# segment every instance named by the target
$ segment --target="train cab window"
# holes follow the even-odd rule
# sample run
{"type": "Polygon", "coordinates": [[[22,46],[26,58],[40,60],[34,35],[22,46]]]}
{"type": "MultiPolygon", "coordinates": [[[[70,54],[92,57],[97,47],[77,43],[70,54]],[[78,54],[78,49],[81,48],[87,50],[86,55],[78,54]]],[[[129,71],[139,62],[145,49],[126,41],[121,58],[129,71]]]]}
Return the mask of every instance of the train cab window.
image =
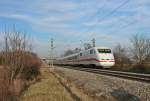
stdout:
{"type": "Polygon", "coordinates": [[[98,52],[101,53],[111,53],[111,49],[98,49],[98,52]]]}

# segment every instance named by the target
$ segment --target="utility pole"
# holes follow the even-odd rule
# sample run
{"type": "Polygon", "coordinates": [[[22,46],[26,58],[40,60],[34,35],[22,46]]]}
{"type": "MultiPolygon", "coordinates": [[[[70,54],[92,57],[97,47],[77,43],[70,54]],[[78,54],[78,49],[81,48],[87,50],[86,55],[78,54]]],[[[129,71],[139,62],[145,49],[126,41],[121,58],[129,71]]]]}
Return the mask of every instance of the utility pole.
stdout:
{"type": "Polygon", "coordinates": [[[50,65],[53,69],[54,66],[53,65],[53,51],[54,47],[53,42],[54,41],[52,37],[51,40],[51,46],[50,44],[51,51],[51,55],[50,53],[51,56],[50,58],[51,62],[50,60],[50,65]]]}
{"type": "Polygon", "coordinates": [[[95,43],[95,38],[94,38],[90,41],[92,41],[92,46],[95,47],[96,46],[95,43]]]}

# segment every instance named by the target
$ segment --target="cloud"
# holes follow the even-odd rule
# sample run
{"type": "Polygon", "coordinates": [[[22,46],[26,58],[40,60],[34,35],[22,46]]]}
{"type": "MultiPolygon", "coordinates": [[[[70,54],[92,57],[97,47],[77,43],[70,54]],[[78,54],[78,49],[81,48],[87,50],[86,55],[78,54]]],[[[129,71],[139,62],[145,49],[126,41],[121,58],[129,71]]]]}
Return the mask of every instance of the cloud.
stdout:
{"type": "Polygon", "coordinates": [[[43,11],[47,13],[48,12],[58,13],[59,12],[64,12],[76,9],[78,6],[76,3],[71,2],[62,0],[58,2],[59,1],[53,0],[48,1],[50,0],[37,0],[37,1],[33,6],[33,8],[38,9],[38,10],[43,11]]]}
{"type": "MultiPolygon", "coordinates": [[[[66,42],[65,38],[69,40],[74,40],[72,41],[79,40],[75,43],[80,43],[78,41],[83,39],[86,40],[93,37],[100,39],[104,41],[104,43],[108,41],[110,42],[115,41],[119,42],[118,41],[122,42],[122,40],[126,40],[132,35],[129,34],[140,33],[147,31],[149,26],[150,26],[150,12],[149,14],[150,8],[150,1],[148,0],[130,0],[124,5],[115,10],[115,12],[111,13],[112,11],[124,2],[126,1],[124,0],[78,0],[58,0],[60,1],[52,0],[35,0],[31,2],[27,0],[17,1],[19,0],[14,0],[13,2],[10,0],[1,0],[0,3],[0,17],[6,17],[11,19],[15,19],[26,22],[27,23],[31,26],[34,31],[45,33],[55,33],[57,37],[63,36],[64,40],[60,43],[66,42]],[[124,38],[122,39],[122,37],[126,37],[124,38]]],[[[46,43],[40,43],[39,39],[37,37],[37,39],[41,45],[38,46],[45,48],[48,46],[41,46],[46,43]]],[[[71,43],[67,42],[70,44],[75,45],[74,42],[71,43]]]]}

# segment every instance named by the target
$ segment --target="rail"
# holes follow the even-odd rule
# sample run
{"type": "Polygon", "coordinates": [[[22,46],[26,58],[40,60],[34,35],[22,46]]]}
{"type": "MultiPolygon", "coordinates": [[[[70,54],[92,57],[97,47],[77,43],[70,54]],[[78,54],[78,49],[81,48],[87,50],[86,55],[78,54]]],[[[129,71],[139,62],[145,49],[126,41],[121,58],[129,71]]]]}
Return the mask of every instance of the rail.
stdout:
{"type": "Polygon", "coordinates": [[[84,71],[97,74],[101,74],[111,76],[119,77],[123,78],[130,79],[138,81],[142,81],[145,82],[150,83],[150,74],[135,73],[131,72],[127,72],[117,71],[107,70],[101,69],[89,68],[85,67],[87,68],[79,67],[65,66],[62,67],[67,68],[78,70],[83,71],[84,71]]]}

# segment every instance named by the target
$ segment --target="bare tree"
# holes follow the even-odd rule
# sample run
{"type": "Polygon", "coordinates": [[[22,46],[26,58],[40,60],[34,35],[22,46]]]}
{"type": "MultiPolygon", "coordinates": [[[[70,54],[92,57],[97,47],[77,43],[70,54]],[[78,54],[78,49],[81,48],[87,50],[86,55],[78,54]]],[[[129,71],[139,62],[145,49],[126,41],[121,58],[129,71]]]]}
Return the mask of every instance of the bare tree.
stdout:
{"type": "MultiPolygon", "coordinates": [[[[31,51],[32,48],[30,43],[26,36],[26,33],[21,32],[14,30],[10,32],[9,31],[5,31],[5,33],[3,33],[4,37],[2,38],[4,39],[3,43],[3,47],[1,51],[0,52],[0,64],[2,65],[0,68],[0,101],[4,101],[3,100],[8,98],[11,96],[15,98],[16,98],[15,96],[21,92],[24,88],[26,83],[24,83],[28,80],[36,79],[36,77],[40,74],[39,70],[41,63],[40,59],[33,53],[31,51]]],[[[13,101],[12,97],[11,99],[7,101],[13,101]]],[[[2,34],[1,32],[0,34],[2,34]]]]}
{"type": "Polygon", "coordinates": [[[84,46],[85,50],[88,49],[92,48],[92,45],[89,43],[84,43],[84,46]]]}
{"type": "Polygon", "coordinates": [[[123,66],[123,64],[129,64],[130,62],[130,60],[127,54],[127,53],[126,49],[119,44],[117,45],[116,45],[114,49],[114,53],[116,64],[123,66]]]}
{"type": "Polygon", "coordinates": [[[63,56],[67,56],[73,54],[75,52],[73,50],[69,49],[65,51],[63,56]]]}
{"type": "Polygon", "coordinates": [[[81,50],[81,48],[76,48],[74,49],[70,49],[66,50],[62,56],[67,56],[75,53],[79,53],[81,50]]]}
{"type": "Polygon", "coordinates": [[[18,31],[13,30],[15,31],[11,32],[5,32],[5,34],[4,39],[5,43],[3,51],[3,64],[7,70],[8,72],[9,70],[10,78],[10,83],[12,84],[14,79],[20,75],[21,75],[21,74],[23,70],[26,66],[27,63],[29,59],[26,58],[27,51],[28,53],[30,50],[28,41],[26,37],[26,34],[18,31]]]}
{"type": "Polygon", "coordinates": [[[81,48],[75,48],[74,51],[74,53],[79,53],[81,50],[81,48]]]}
{"type": "Polygon", "coordinates": [[[139,64],[142,64],[148,60],[150,59],[148,59],[150,55],[150,38],[146,37],[143,35],[135,34],[137,35],[132,36],[131,41],[132,45],[131,50],[132,56],[135,62],[139,64]]]}

